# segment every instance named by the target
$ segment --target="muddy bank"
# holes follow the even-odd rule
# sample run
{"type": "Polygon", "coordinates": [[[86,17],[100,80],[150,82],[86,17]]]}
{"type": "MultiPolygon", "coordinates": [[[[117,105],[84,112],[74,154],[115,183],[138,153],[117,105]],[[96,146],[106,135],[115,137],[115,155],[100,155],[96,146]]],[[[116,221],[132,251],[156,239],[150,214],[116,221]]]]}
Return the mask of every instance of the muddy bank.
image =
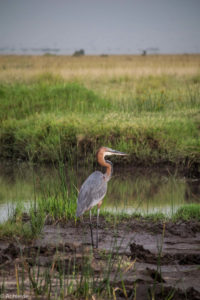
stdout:
{"type": "MultiPolygon", "coordinates": [[[[109,282],[112,292],[111,298],[122,299],[179,299],[200,299],[200,222],[188,222],[166,223],[158,222],[154,223],[135,219],[123,221],[113,226],[101,218],[99,233],[99,248],[92,250],[90,242],[89,220],[85,218],[84,222],[61,224],[46,224],[40,237],[28,244],[16,240],[10,241],[0,240],[0,282],[4,282],[5,289],[2,293],[17,294],[16,273],[21,288],[22,284],[22,274],[24,274],[23,289],[25,295],[37,295],[38,299],[46,299],[48,292],[52,297],[62,292],[59,277],[64,275],[62,285],[69,286],[74,281],[74,290],[69,291],[65,288],[66,299],[79,299],[84,298],[84,292],[77,291],[79,279],[87,274],[88,278],[92,278],[96,288],[91,294],[96,295],[94,299],[106,299],[107,276],[109,273],[109,282]],[[49,282],[45,284],[44,273],[49,275],[49,282]],[[43,278],[42,284],[37,283],[43,278]]],[[[94,227],[94,236],[96,232],[94,227]]]]}

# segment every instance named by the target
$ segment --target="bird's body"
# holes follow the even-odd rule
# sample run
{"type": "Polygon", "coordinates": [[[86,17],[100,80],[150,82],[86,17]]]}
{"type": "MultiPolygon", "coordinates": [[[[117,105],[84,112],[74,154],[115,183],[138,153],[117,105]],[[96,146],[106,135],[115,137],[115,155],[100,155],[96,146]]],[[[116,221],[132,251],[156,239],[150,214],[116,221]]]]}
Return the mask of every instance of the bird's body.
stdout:
{"type": "Polygon", "coordinates": [[[106,167],[106,172],[103,174],[102,172],[98,171],[93,172],[85,181],[81,187],[78,197],[77,206],[76,216],[79,217],[84,214],[84,212],[90,210],[90,225],[92,242],[92,246],[94,246],[93,239],[91,219],[91,208],[97,205],[98,206],[97,219],[97,243],[96,247],[98,248],[98,230],[99,214],[99,210],[107,190],[107,183],[110,179],[112,174],[112,163],[109,161],[104,159],[105,156],[110,155],[126,155],[125,153],[118,151],[105,147],[101,147],[97,153],[97,160],[100,165],[106,167]]]}
{"type": "Polygon", "coordinates": [[[105,177],[103,173],[98,171],[95,171],[88,177],[81,187],[78,198],[78,203],[76,215],[78,217],[82,215],[85,211],[90,210],[93,206],[98,205],[104,197],[106,193],[107,189],[107,182],[105,177]]]}

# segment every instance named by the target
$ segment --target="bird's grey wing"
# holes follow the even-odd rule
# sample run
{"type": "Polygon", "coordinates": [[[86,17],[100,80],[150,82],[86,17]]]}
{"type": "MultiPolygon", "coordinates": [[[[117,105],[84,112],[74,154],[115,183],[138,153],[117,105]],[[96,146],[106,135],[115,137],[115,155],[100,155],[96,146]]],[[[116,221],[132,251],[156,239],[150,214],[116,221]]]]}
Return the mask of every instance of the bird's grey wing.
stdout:
{"type": "Polygon", "coordinates": [[[101,172],[97,171],[96,171],[90,175],[86,180],[81,187],[78,198],[77,208],[76,215],[78,216],[82,215],[85,211],[89,209],[98,203],[105,196],[107,188],[107,183],[105,180],[104,176],[101,172]]]}

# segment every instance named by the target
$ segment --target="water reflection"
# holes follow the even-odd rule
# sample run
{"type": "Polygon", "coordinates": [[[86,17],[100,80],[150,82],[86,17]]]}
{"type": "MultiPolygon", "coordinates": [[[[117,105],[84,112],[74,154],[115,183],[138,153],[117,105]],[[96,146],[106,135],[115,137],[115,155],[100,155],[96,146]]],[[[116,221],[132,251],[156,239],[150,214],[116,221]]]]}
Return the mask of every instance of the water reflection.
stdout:
{"type": "MultiPolygon", "coordinates": [[[[157,212],[162,212],[165,214],[171,215],[176,211],[178,207],[185,203],[192,203],[200,201],[200,189],[199,180],[193,180],[168,174],[167,171],[137,168],[129,170],[124,168],[119,169],[115,167],[113,176],[108,185],[108,191],[103,204],[103,209],[115,212],[137,213],[147,214],[157,212]]],[[[61,189],[61,185],[67,182],[68,188],[75,186],[79,188],[83,182],[92,171],[88,167],[77,170],[73,168],[60,168],[59,166],[47,167],[33,167],[24,163],[16,165],[0,165],[1,170],[0,179],[0,220],[1,222],[13,213],[16,204],[23,203],[29,203],[39,196],[43,197],[47,197],[61,189]]]]}

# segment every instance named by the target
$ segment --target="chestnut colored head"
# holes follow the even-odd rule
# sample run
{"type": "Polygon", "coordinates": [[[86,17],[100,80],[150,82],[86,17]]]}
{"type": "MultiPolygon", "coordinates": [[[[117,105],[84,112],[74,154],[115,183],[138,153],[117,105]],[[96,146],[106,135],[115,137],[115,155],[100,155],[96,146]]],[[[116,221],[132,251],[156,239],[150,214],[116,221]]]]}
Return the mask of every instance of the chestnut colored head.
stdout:
{"type": "Polygon", "coordinates": [[[106,173],[109,175],[111,172],[111,166],[109,162],[105,161],[105,156],[118,155],[123,156],[127,155],[126,153],[122,152],[106,147],[103,147],[103,146],[98,150],[97,155],[97,160],[100,165],[107,167],[107,169],[106,173]]]}

